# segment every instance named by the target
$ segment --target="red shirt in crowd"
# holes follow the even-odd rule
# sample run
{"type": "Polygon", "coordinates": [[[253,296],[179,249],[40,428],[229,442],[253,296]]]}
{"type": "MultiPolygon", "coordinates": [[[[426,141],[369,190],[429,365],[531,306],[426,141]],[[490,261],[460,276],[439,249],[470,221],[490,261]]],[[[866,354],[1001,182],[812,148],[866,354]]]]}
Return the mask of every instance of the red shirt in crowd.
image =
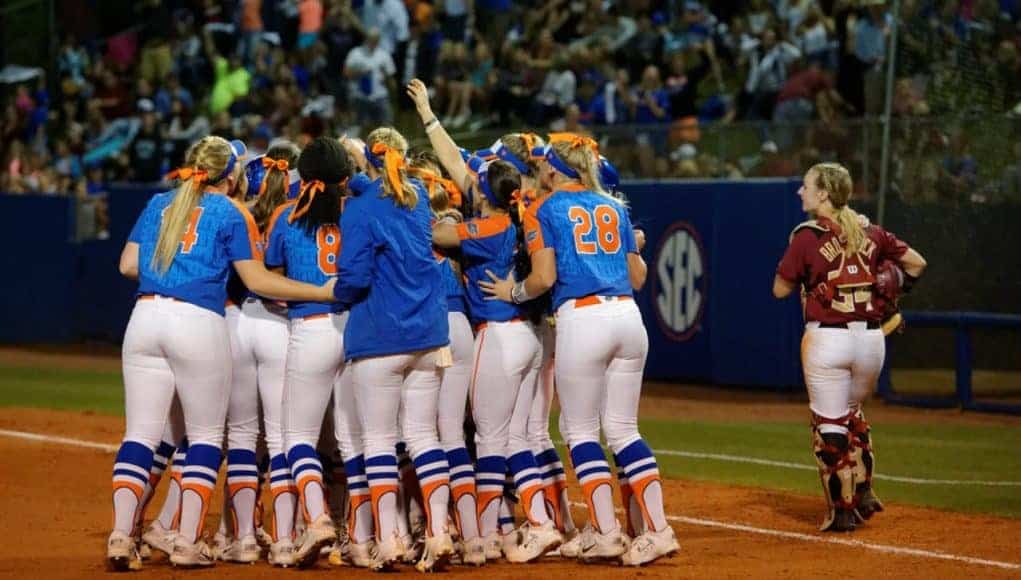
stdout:
{"type": "Polygon", "coordinates": [[[777,269],[777,274],[786,281],[803,286],[807,294],[805,305],[805,320],[837,324],[855,321],[881,321],[883,313],[873,296],[872,282],[878,265],[885,260],[899,260],[908,249],[907,245],[879,226],[873,225],[866,229],[866,238],[861,250],[855,256],[845,256],[842,245],[832,231],[803,223],[796,231],[777,269]],[[835,287],[832,301],[827,305],[815,290],[818,286],[831,284],[835,287]]]}
{"type": "Polygon", "coordinates": [[[777,104],[788,100],[803,99],[814,101],[816,96],[820,92],[835,88],[832,79],[818,67],[809,67],[790,77],[783,86],[777,97],[777,104]]]}

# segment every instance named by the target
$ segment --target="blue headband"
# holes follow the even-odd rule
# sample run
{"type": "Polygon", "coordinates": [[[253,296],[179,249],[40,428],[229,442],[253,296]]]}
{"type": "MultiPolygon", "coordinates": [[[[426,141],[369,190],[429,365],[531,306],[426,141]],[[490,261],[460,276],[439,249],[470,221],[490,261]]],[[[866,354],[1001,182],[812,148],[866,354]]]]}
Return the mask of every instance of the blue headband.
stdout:
{"type": "Polygon", "coordinates": [[[499,203],[495,194],[492,190],[488,178],[488,171],[490,166],[490,162],[486,162],[478,169],[478,181],[480,189],[489,202],[494,207],[498,207],[499,203]]]}
{"type": "Polygon", "coordinates": [[[384,164],[383,160],[374,154],[372,152],[367,143],[364,147],[364,152],[366,159],[372,166],[378,170],[383,168],[384,164]]]}
{"type": "Polygon", "coordinates": [[[237,164],[238,160],[246,155],[247,151],[247,148],[243,142],[239,140],[233,140],[229,142],[231,153],[226,166],[222,173],[208,181],[211,183],[217,183],[231,174],[237,164]]]}
{"type": "Polygon", "coordinates": [[[573,179],[579,179],[581,174],[566,164],[556,153],[551,144],[544,147],[533,150],[533,155],[539,156],[545,159],[556,170],[566,176],[573,179]]]}
{"type": "Polygon", "coordinates": [[[611,190],[616,190],[619,185],[620,179],[619,173],[609,160],[602,156],[599,156],[599,163],[600,179],[604,188],[611,190]]]}
{"type": "Polygon", "coordinates": [[[515,155],[503,144],[501,140],[497,140],[490,148],[476,151],[475,155],[487,160],[498,158],[507,162],[514,166],[520,173],[526,175],[530,173],[530,167],[515,155]]]}

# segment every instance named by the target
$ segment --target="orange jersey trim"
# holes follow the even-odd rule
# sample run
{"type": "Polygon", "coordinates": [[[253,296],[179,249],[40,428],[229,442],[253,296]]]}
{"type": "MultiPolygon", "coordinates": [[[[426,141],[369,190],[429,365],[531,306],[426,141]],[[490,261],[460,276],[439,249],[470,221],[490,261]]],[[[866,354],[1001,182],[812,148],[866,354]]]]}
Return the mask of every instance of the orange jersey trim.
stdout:
{"type": "Polygon", "coordinates": [[[284,203],[277,207],[273,212],[270,217],[264,237],[264,241],[268,244],[269,239],[277,221],[280,217],[287,209],[296,205],[296,201],[292,200],[284,203]]]}
{"type": "Polygon", "coordinates": [[[495,215],[490,217],[474,219],[456,226],[458,236],[460,240],[484,238],[499,234],[507,230],[512,224],[511,219],[509,215],[495,215]]]}
{"type": "Polygon", "coordinates": [[[528,252],[530,255],[538,251],[547,247],[544,240],[541,227],[538,218],[538,213],[541,207],[551,196],[544,196],[536,199],[533,203],[529,205],[525,212],[522,220],[528,252]]]}
{"type": "Polygon", "coordinates": [[[239,210],[246,223],[253,259],[264,261],[263,240],[253,217],[247,208],[239,202],[229,197],[227,199],[239,210]]]}

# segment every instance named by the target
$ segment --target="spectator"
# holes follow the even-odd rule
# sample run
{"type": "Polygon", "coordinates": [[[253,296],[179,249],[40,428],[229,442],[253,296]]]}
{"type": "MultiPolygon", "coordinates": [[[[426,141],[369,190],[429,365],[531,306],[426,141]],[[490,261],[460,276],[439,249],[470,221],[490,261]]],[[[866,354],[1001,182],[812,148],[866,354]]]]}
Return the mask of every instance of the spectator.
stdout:
{"type": "Polygon", "coordinates": [[[594,97],[588,112],[592,122],[599,125],[611,125],[628,122],[631,108],[635,106],[634,96],[630,90],[630,77],[626,68],[617,69],[614,79],[605,83],[602,89],[594,97]]]}
{"type": "Polygon", "coordinates": [[[228,60],[217,52],[211,34],[207,32],[205,38],[205,50],[214,72],[214,79],[209,102],[210,112],[215,115],[232,107],[236,101],[246,98],[250,90],[251,74],[243,65],[240,57],[233,56],[228,60]]]}
{"type": "Polygon", "coordinates": [[[771,118],[777,95],[787,78],[789,66],[802,55],[794,44],[784,41],[779,43],[777,31],[771,28],[763,33],[760,47],[752,49],[749,63],[750,67],[745,87],[749,102],[748,118],[758,120],[767,120],[771,118]]]}
{"type": "Polygon", "coordinates": [[[171,165],[176,167],[183,162],[187,147],[210,133],[210,125],[208,119],[200,114],[196,115],[193,108],[180,99],[175,99],[172,104],[170,120],[167,136],[170,142],[170,152],[171,165]]]}
{"type": "Polygon", "coordinates": [[[317,41],[321,30],[323,26],[323,8],[321,0],[300,0],[298,5],[299,17],[299,32],[297,42],[297,48],[300,50],[306,50],[312,47],[317,41]]]}
{"type": "Polygon", "coordinates": [[[762,144],[760,151],[761,153],[761,160],[758,165],[752,170],[751,175],[757,177],[790,177],[798,174],[799,169],[797,163],[792,159],[790,155],[781,154],[779,149],[776,143],[772,141],[767,141],[762,144]]]}
{"type": "Polygon", "coordinates": [[[409,12],[401,0],[370,0],[362,3],[360,18],[363,25],[366,29],[374,28],[379,31],[379,43],[383,51],[390,56],[398,74],[397,78],[402,78],[405,65],[404,59],[410,34],[409,12]]]}
{"type": "MultiPolygon", "coordinates": [[[[819,97],[824,94],[833,105],[848,107],[835,89],[832,75],[827,71],[822,70],[818,62],[812,62],[809,66],[791,76],[784,84],[782,89],[778,94],[773,119],[782,124],[802,124],[812,119],[816,112],[816,104],[819,97]]],[[[781,143],[780,147],[785,148],[789,143],[785,144],[781,143]]]]}
{"type": "Polygon", "coordinates": [[[666,81],[666,87],[669,97],[671,112],[674,119],[695,116],[698,111],[696,104],[700,84],[710,71],[714,74],[718,86],[722,86],[722,78],[712,41],[708,40],[694,47],[698,50],[687,53],[678,52],[671,55],[669,62],[669,75],[666,81]],[[700,56],[698,66],[688,68],[689,55],[695,55],[700,56]]]}
{"type": "Polygon", "coordinates": [[[256,45],[260,42],[264,29],[264,23],[262,17],[262,0],[240,0],[239,4],[240,18],[240,40],[239,51],[244,64],[251,64],[256,45]]]}
{"type": "Polygon", "coordinates": [[[867,12],[864,17],[858,20],[855,27],[854,54],[860,65],[862,94],[861,102],[850,101],[856,110],[870,116],[881,114],[884,80],[884,66],[889,25],[892,18],[886,11],[884,4],[886,0],[866,0],[867,12]]]}
{"type": "Polygon", "coordinates": [[[454,42],[463,43],[467,41],[466,33],[474,27],[474,0],[445,0],[442,4],[443,12],[441,30],[444,38],[454,42]]]}
{"type": "Polygon", "coordinates": [[[394,76],[396,69],[390,54],[381,47],[380,30],[371,27],[366,33],[365,42],[349,52],[345,62],[344,73],[349,82],[349,101],[357,112],[357,123],[364,128],[376,125],[390,124],[392,117],[390,94],[395,88],[394,76]]]}
{"type": "Polygon", "coordinates": [[[667,146],[667,130],[671,119],[669,95],[663,87],[659,69],[654,65],[648,65],[643,72],[641,82],[635,91],[630,104],[632,122],[645,126],[642,132],[637,134],[636,139],[639,155],[639,163],[642,175],[653,176],[664,175],[666,171],[665,161],[661,166],[657,164],[657,158],[665,157],[667,146]]]}
{"type": "Polygon", "coordinates": [[[937,189],[944,201],[956,204],[970,200],[977,184],[978,170],[977,162],[970,152],[970,140],[959,130],[948,138],[948,151],[941,164],[937,189]]]}
{"type": "Polygon", "coordinates": [[[142,118],[142,126],[127,149],[129,162],[128,175],[130,180],[149,183],[161,181],[164,173],[164,141],[157,123],[157,118],[154,105],[149,99],[144,99],[139,102],[139,108],[142,118]]]}
{"type": "Polygon", "coordinates": [[[84,49],[77,45],[76,37],[72,34],[65,35],[65,37],[60,49],[60,53],[58,57],[58,72],[62,75],[66,75],[74,84],[80,88],[84,88],[86,84],[85,72],[89,69],[90,61],[88,54],[84,49]]]}
{"type": "Polygon", "coordinates": [[[832,20],[826,16],[818,5],[813,3],[809,7],[804,19],[797,27],[795,34],[796,44],[804,56],[807,63],[818,63],[822,68],[831,69],[836,68],[835,45],[831,39],[834,32],[834,26],[832,20]]]}
{"type": "Polygon", "coordinates": [[[551,120],[563,115],[568,105],[574,103],[575,99],[577,84],[576,76],[569,66],[570,54],[558,54],[553,58],[552,68],[546,75],[542,86],[533,103],[532,114],[529,123],[534,126],[544,126],[551,120]]]}

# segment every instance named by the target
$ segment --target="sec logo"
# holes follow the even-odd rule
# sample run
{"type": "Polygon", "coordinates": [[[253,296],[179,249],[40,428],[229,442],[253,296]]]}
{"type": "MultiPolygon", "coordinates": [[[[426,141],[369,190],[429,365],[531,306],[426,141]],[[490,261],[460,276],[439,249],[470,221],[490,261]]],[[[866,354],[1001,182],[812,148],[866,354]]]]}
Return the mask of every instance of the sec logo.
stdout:
{"type": "Polygon", "coordinates": [[[668,338],[677,341],[688,341],[699,329],[705,303],[704,249],[695,227],[686,222],[676,222],[666,229],[662,237],[656,254],[653,293],[656,315],[661,328],[668,338]]]}

